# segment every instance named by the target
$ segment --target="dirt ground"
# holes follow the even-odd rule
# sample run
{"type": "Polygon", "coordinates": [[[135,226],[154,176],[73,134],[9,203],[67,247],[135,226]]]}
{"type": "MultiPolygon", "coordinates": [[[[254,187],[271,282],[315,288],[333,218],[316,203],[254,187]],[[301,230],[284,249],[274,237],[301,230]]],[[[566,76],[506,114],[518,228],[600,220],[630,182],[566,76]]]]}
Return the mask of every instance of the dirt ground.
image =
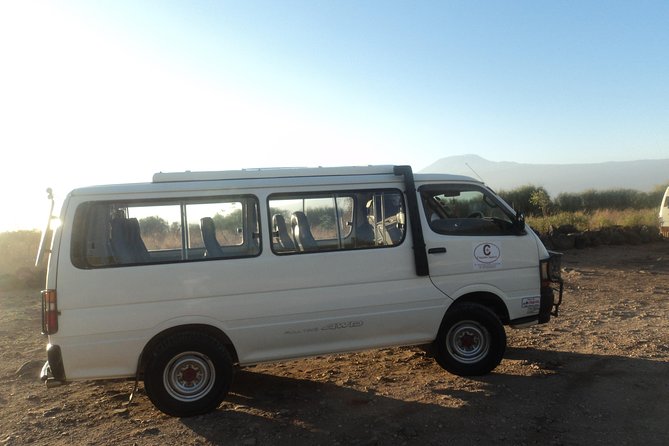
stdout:
{"type": "Polygon", "coordinates": [[[142,390],[130,405],[126,402],[134,384],[129,381],[75,383],[50,390],[36,379],[45,357],[45,340],[39,333],[39,307],[37,290],[0,293],[0,445],[274,445],[507,445],[669,445],[669,242],[632,246],[606,246],[566,252],[563,263],[566,288],[560,316],[547,324],[523,330],[508,329],[508,350],[500,366],[489,376],[463,379],[446,373],[420,348],[397,348],[320,357],[256,367],[237,372],[229,397],[215,413],[187,419],[171,418],[154,409],[142,390]]]}

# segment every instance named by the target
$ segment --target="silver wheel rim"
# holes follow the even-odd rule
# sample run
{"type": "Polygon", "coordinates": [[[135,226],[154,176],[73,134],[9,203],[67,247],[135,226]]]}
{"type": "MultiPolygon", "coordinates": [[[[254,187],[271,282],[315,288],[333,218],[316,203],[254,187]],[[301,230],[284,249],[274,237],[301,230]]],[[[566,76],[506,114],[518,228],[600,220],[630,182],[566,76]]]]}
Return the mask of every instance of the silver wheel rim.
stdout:
{"type": "Polygon", "coordinates": [[[459,362],[469,364],[477,362],[483,359],[487,354],[490,348],[490,339],[488,331],[481,325],[474,321],[467,320],[459,322],[451,327],[448,332],[446,338],[446,346],[450,355],[459,362]]]}
{"type": "Polygon", "coordinates": [[[197,400],[207,395],[214,385],[216,376],[214,365],[210,359],[204,354],[197,352],[184,352],[171,359],[164,370],[163,377],[164,386],[169,395],[177,400],[184,402],[189,402],[197,400]]]}

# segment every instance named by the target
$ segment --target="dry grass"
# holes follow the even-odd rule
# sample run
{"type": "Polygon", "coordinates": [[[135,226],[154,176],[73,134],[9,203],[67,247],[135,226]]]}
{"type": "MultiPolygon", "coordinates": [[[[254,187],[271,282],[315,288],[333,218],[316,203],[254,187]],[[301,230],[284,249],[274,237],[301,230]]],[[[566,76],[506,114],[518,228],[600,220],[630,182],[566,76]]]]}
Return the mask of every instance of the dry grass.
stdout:
{"type": "MultiPolygon", "coordinates": [[[[164,234],[141,234],[142,239],[149,250],[176,249],[181,249],[182,244],[180,232],[171,232],[164,234]]],[[[218,230],[216,236],[218,241],[221,246],[235,246],[239,245],[243,242],[242,235],[230,230],[218,230]]],[[[196,229],[189,232],[191,247],[204,247],[202,236],[198,226],[196,229]]]]}
{"type": "Polygon", "coordinates": [[[659,227],[658,212],[656,208],[637,210],[632,209],[622,210],[598,210],[590,213],[580,212],[563,212],[543,217],[527,217],[528,224],[541,233],[546,233],[550,230],[551,226],[555,228],[564,225],[571,225],[580,231],[602,229],[600,228],[615,226],[638,226],[659,227]]]}

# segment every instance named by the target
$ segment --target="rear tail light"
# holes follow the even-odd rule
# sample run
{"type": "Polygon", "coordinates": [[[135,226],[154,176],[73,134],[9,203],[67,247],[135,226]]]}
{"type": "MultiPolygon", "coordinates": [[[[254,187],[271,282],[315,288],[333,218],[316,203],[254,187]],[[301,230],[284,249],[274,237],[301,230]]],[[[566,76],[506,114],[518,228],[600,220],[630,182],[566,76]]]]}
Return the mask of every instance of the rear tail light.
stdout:
{"type": "Polygon", "coordinates": [[[48,335],[56,333],[58,330],[58,320],[57,297],[56,290],[50,289],[41,291],[42,301],[42,333],[48,335]]]}

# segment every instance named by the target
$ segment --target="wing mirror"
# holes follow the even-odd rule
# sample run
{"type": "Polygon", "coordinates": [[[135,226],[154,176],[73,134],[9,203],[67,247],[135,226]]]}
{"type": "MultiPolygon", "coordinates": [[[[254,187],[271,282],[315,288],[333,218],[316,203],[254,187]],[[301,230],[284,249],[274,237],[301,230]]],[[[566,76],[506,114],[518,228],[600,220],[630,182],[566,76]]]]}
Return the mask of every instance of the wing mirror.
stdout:
{"type": "Polygon", "coordinates": [[[525,229],[525,217],[523,213],[521,212],[517,212],[515,218],[514,223],[514,227],[518,233],[522,233],[525,229]]]}

